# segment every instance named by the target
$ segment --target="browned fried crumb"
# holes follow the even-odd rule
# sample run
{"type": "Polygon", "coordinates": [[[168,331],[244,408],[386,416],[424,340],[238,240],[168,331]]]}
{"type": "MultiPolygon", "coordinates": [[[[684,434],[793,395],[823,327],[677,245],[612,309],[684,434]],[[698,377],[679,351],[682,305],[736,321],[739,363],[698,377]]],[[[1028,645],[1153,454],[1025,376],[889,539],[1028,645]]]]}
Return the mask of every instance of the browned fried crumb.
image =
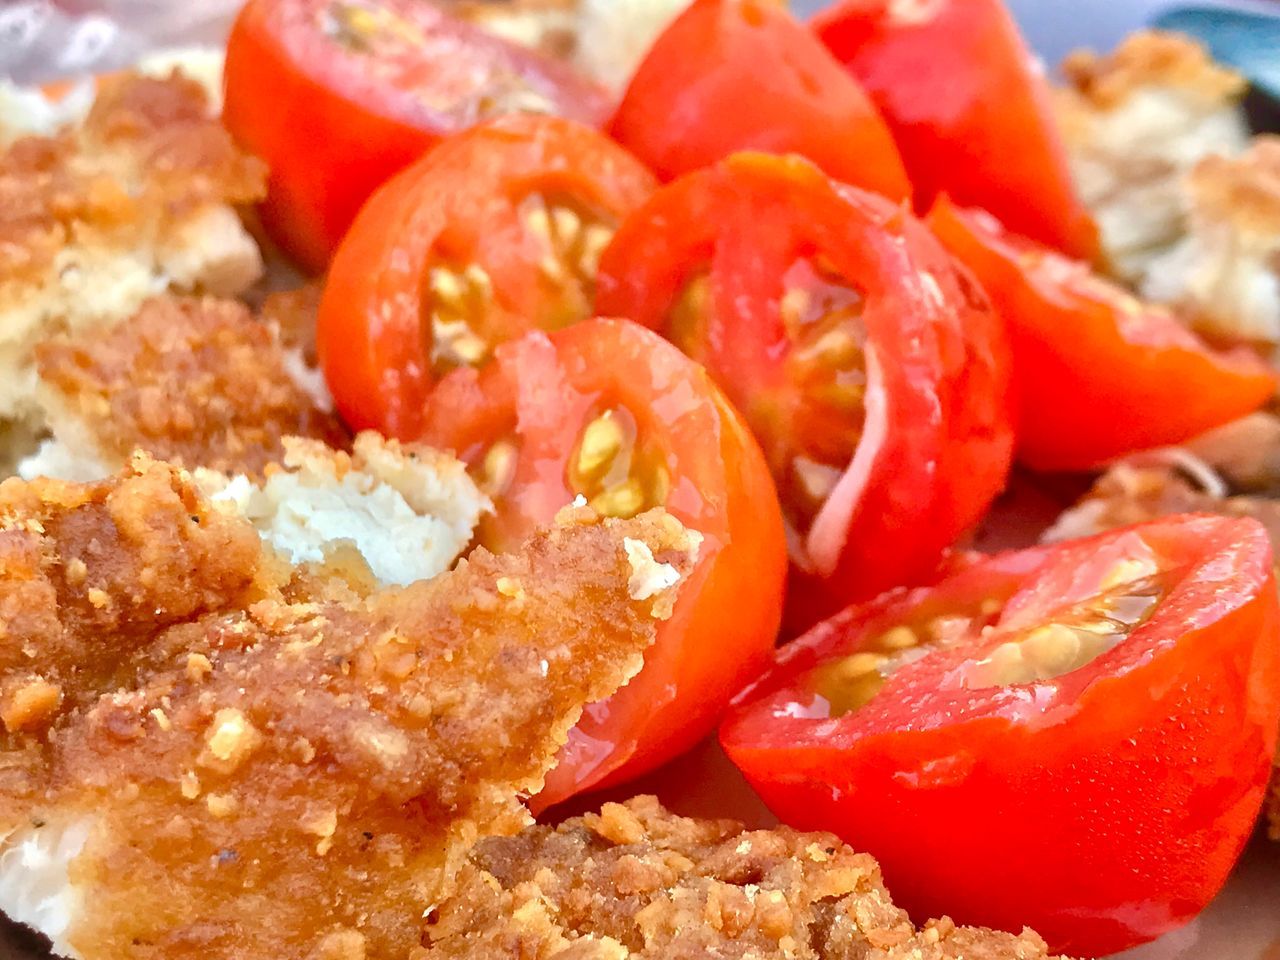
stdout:
{"type": "Polygon", "coordinates": [[[540,960],[603,960],[700,958],[866,960],[1027,960],[1049,956],[1044,942],[1029,930],[1019,936],[958,926],[945,918],[916,929],[903,911],[893,905],[875,860],[848,848],[832,835],[780,829],[749,831],[735,822],[685,819],[664,811],[653,797],[641,797],[553,827],[536,825],[513,837],[481,841],[463,866],[455,895],[438,906],[428,926],[429,943],[414,959],[512,956],[540,960]]]}
{"type": "Polygon", "coordinates": [[[1135,90],[1152,86],[1179,88],[1212,101],[1235,98],[1243,95],[1246,85],[1244,77],[1214,62],[1203,46],[1182,34],[1153,30],[1143,30],[1131,34],[1111,53],[1104,55],[1085,50],[1074,52],[1063,61],[1061,68],[1070,85],[1097,108],[1107,109],[1121,103],[1135,90]]]}
{"type": "Polygon", "coordinates": [[[66,938],[84,959],[402,958],[420,941],[422,907],[443,894],[454,865],[479,836],[516,831],[529,821],[517,795],[535,790],[584,704],[607,696],[636,671],[655,630],[655,598],[633,599],[626,538],[637,538],[684,574],[692,561],[694,539],[661,511],[618,522],[572,513],[516,553],[496,558],[481,549],[437,579],[370,595],[283,595],[289,570],[267,553],[248,524],[213,512],[183,471],[139,457],[121,477],[94,485],[9,481],[0,488],[0,678],[6,722],[0,755],[0,834],[87,822],[92,830],[69,875],[80,903],[66,938]]]}
{"type": "Polygon", "coordinates": [[[1280,136],[1263,135],[1254,138],[1247,152],[1238,157],[1209,156],[1200,161],[1190,175],[1189,184],[1194,215],[1210,222],[1229,222],[1238,229],[1259,234],[1265,239],[1268,248],[1276,247],[1280,229],[1280,136]]]}
{"type": "Polygon", "coordinates": [[[318,408],[316,399],[291,376],[284,347],[273,325],[256,320],[242,304],[225,300],[166,297],[149,300],[137,315],[106,330],[60,335],[36,348],[40,398],[55,436],[77,454],[105,466],[105,473],[119,468],[137,448],[158,458],[190,467],[201,466],[227,473],[260,474],[265,466],[283,460],[283,436],[311,437],[342,447],[349,439],[335,416],[318,408]]]}
{"type": "Polygon", "coordinates": [[[0,159],[0,286],[18,279],[31,279],[50,265],[63,246],[97,240],[118,246],[131,242],[163,242],[166,233],[194,209],[211,202],[250,203],[265,195],[265,167],[258,161],[241,153],[225,130],[209,114],[207,99],[199,84],[177,73],[165,80],[129,75],[104,83],[84,124],[54,137],[28,137],[15,142],[0,159]]]}

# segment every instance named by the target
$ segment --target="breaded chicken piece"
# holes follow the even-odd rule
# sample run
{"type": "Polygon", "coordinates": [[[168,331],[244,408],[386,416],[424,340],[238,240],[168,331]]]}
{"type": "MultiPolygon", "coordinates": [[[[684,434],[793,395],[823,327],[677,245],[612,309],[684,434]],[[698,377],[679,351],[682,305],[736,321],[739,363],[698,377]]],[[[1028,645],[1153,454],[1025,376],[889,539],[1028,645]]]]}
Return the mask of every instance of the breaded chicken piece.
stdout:
{"type": "Polygon", "coordinates": [[[137,448],[158,458],[192,468],[200,466],[230,474],[260,475],[266,466],[283,460],[285,436],[313,437],[335,446],[347,445],[347,433],[335,416],[320,373],[309,366],[298,349],[286,348],[276,326],[257,320],[237,301],[163,296],[147,301],[135,315],[107,327],[57,335],[35,347],[37,419],[53,433],[36,454],[19,464],[18,473],[27,478],[43,475],[82,480],[98,479],[117,471],[137,448]]]}
{"type": "Polygon", "coordinates": [[[264,196],[266,171],[260,162],[242,153],[211,113],[201,86],[176,74],[163,80],[130,75],[104,83],[85,121],[52,136],[20,138],[0,154],[0,421],[20,420],[32,414],[33,350],[38,343],[63,330],[84,331],[119,321],[135,313],[146,299],[167,290],[234,296],[254,282],[261,271],[260,253],[233,208],[264,196]]]}
{"type": "Polygon", "coordinates": [[[1061,66],[1069,85],[1058,94],[1058,112],[1079,192],[1099,223],[1104,251],[1115,274],[1134,284],[1145,277],[1151,259],[1178,241],[1186,230],[1181,181],[1200,160],[1212,154],[1232,155],[1244,149],[1249,133],[1241,106],[1246,87],[1243,77],[1214,63],[1203,48],[1187,36],[1157,31],[1140,31],[1127,37],[1118,48],[1105,57],[1086,50],[1071,55],[1061,66]]]}
{"type": "Polygon", "coordinates": [[[336,563],[353,549],[378,586],[405,585],[444,573],[470,544],[482,514],[493,509],[489,499],[479,490],[463,463],[452,455],[420,445],[399,443],[369,431],[357,436],[352,453],[335,450],[318,441],[285,437],[283,465],[271,467],[260,480],[203,470],[194,471],[197,484],[215,502],[248,519],[271,546],[295,564],[336,563]]]}
{"type": "Polygon", "coordinates": [[[786,829],[748,831],[735,822],[685,819],[668,813],[652,797],[641,797],[553,827],[535,826],[516,836],[479,842],[462,869],[455,895],[438,906],[427,928],[431,943],[410,960],[513,956],[541,960],[676,960],[706,958],[769,960],[1038,960],[1049,956],[1044,942],[1029,930],[1020,936],[960,927],[945,919],[914,928],[904,911],[894,906],[873,858],[853,851],[831,835],[786,829]]]}
{"type": "Polygon", "coordinates": [[[678,583],[693,564],[698,539],[663,512],[603,523],[587,511],[566,511],[556,527],[502,558],[480,550],[441,578],[363,597],[337,589],[312,592],[243,520],[221,512],[176,468],[140,458],[118,478],[90,485],[10,480],[0,487],[0,836],[0,909],[50,936],[58,953],[85,958],[336,960],[404,958],[420,942],[423,907],[446,895],[457,865],[479,836],[515,832],[531,821],[518,797],[535,791],[585,704],[608,696],[638,670],[659,618],[669,615],[678,583]],[[673,573],[656,592],[637,588],[636,544],[673,573]]]}
{"type": "Polygon", "coordinates": [[[1263,344],[1273,349],[1280,344],[1280,136],[1259,136],[1240,157],[1210,156],[1200,161],[1186,180],[1184,189],[1189,216],[1187,236],[1170,251],[1152,261],[1142,286],[1145,297],[1172,305],[1200,331],[1218,340],[1263,344]]]}

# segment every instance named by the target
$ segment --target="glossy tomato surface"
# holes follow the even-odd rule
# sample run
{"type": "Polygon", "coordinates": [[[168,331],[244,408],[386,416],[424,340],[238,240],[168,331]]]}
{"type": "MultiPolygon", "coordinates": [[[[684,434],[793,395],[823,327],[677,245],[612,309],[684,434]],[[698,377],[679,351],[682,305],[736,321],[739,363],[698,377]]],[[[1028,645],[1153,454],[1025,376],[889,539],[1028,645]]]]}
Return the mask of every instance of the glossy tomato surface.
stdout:
{"type": "Polygon", "coordinates": [[[763,668],[774,646],[781,610],[787,555],[776,494],[757,445],[707,373],[655,334],[624,321],[589,321],[552,334],[536,333],[498,347],[493,363],[480,370],[462,369],[443,380],[431,398],[422,439],[463,456],[494,500],[497,513],[481,523],[479,542],[497,551],[513,547],[580,495],[600,512],[624,517],[660,505],[703,537],[697,566],[647,656],[642,672],[608,701],[587,708],[537,802],[542,808],[589,787],[627,779],[656,766],[693,745],[711,730],[731,696],[763,668]]]}
{"type": "Polygon", "coordinates": [[[1098,956],[1153,938],[1189,920],[1218,892],[1253,828],[1270,770],[1280,718],[1280,622],[1269,540],[1255,521],[1195,516],[1167,519],[1085,540],[982,559],[929,588],[890,594],[867,606],[850,608],[777,653],[775,666],[737,700],[720,733],[726,751],[773,810],[793,827],[830,829],[879,859],[896,900],[925,917],[947,913],[958,921],[1015,930],[1029,924],[1064,954],[1098,956]]]}
{"type": "Polygon", "coordinates": [[[350,424],[410,440],[420,432],[425,401],[436,381],[450,369],[487,362],[497,344],[533,329],[557,329],[592,316],[598,257],[620,221],[647,198],[656,184],[649,172],[629,154],[593,128],[551,116],[510,116],[483,123],[450,139],[381,188],[360,213],[336,255],[327,278],[318,321],[318,345],[323,368],[338,407],[350,424]]]}
{"type": "Polygon", "coordinates": [[[1065,151],[1056,127],[1045,73],[1025,45],[1002,0],[936,0],[906,3],[895,0],[844,0],[819,13],[812,21],[813,30],[868,91],[893,131],[915,191],[919,211],[925,211],[938,193],[946,192],[963,204],[986,208],[1017,231],[1081,259],[1094,260],[1098,250],[1097,229],[1074,189],[1065,151]]]}
{"type": "Polygon", "coordinates": [[[980,289],[910,213],[878,196],[837,184],[802,158],[741,154],[665,186],[625,222],[601,260],[598,309],[660,330],[713,373],[758,436],[782,494],[796,566],[790,621],[804,627],[846,604],[929,575],[947,547],[978,519],[1006,481],[1011,449],[1008,350],[1003,330],[980,289]]]}
{"type": "Polygon", "coordinates": [[[703,167],[739,150],[803,154],[838,179],[900,200],[909,196],[911,187],[889,130],[866,94],[822,45],[775,0],[696,0],[656,41],[632,79],[610,127],[612,134],[666,179],[703,167]]]}
{"type": "Polygon", "coordinates": [[[251,0],[242,9],[231,32],[226,58],[224,122],[241,143],[270,166],[269,194],[262,211],[263,223],[285,250],[312,272],[322,271],[363,201],[384,181],[417,158],[442,137],[499,114],[527,111],[560,114],[594,126],[603,122],[609,106],[605,93],[567,67],[453,18],[433,4],[406,0],[251,0]]]}
{"type": "Polygon", "coordinates": [[[1067,259],[1041,245],[1006,232],[994,218],[984,212],[961,209],[943,197],[926,219],[936,236],[980,280],[1009,327],[1013,347],[1018,413],[1018,457],[1030,466],[1048,470],[1089,469],[1126,453],[1181,442],[1256,410],[1275,392],[1275,374],[1250,350],[1214,351],[1164,309],[1138,301],[1119,287],[1095,276],[1085,264],[1067,259]]]}

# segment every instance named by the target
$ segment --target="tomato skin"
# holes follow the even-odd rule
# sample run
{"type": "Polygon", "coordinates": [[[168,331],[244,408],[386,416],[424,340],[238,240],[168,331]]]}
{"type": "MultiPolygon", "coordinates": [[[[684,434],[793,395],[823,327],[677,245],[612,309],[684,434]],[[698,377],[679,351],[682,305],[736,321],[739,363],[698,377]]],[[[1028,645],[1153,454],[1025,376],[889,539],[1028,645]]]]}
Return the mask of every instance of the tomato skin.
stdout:
{"type": "Polygon", "coordinates": [[[736,151],[748,150],[805,155],[837,179],[901,200],[910,197],[911,187],[889,130],[868,97],[802,25],[774,0],[697,0],[660,35],[634,76],[613,119],[610,132],[666,180],[708,165],[736,151]]]}
{"type": "Polygon", "coordinates": [[[790,437],[829,429],[787,369],[794,345],[781,317],[786,269],[796,258],[818,252],[867,293],[863,323],[876,370],[869,379],[866,426],[852,460],[809,530],[794,530],[792,556],[796,562],[788,605],[788,630],[799,630],[857,599],[928,577],[945,551],[978,519],[1005,483],[1011,458],[1010,371],[1005,331],[978,288],[911,214],[875,195],[835,183],[802,158],[740,154],[666,185],[626,221],[602,257],[597,308],[675,335],[671,315],[682,286],[699,270],[707,269],[712,295],[711,318],[694,342],[681,344],[711,371],[760,438],[780,485],[790,462],[790,437]]]}
{"type": "Polygon", "coordinates": [[[569,198],[616,222],[640,204],[657,183],[635,158],[594,129],[557,117],[512,115],[481,124],[451,138],[383,186],[362,209],[335,256],[327,278],[318,318],[317,339],[321,362],[339,410],[355,429],[375,428],[398,438],[415,438],[421,430],[424,404],[436,381],[431,359],[432,327],[422,293],[432,256],[442,255],[483,268],[491,280],[495,301],[488,332],[501,341],[538,327],[551,328],[589,316],[590,304],[566,317],[556,290],[550,287],[539,265],[543,254],[519,217],[521,197],[539,191],[569,198]]]}
{"type": "Polygon", "coordinates": [[[456,371],[443,380],[431,398],[421,439],[474,460],[488,443],[503,436],[517,437],[522,447],[511,493],[498,500],[498,518],[481,533],[484,541],[499,550],[549,522],[575,496],[566,479],[566,462],[591,408],[602,400],[626,404],[650,435],[662,437],[671,481],[666,510],[704,536],[696,569],[681,590],[672,617],[660,627],[641,673],[608,701],[588,707],[534,805],[541,809],[588,788],[621,782],[651,770],[692,746],[711,731],[731,696],[762,669],[772,652],[781,612],[787,553],[776,493],[759,449],[737,414],[703,370],[654,334],[626,321],[593,320],[550,334],[536,333],[500,346],[491,365],[456,371]]]}
{"type": "Polygon", "coordinates": [[[1011,329],[1018,394],[1018,458],[1027,465],[1044,470],[1090,469],[1127,453],[1181,442],[1253,411],[1268,400],[1277,387],[1274,374],[1251,351],[1213,351],[1164,310],[1139,303],[1121,289],[1094,277],[1084,264],[1074,263],[1031,241],[1004,233],[997,222],[980,211],[963,210],[942,196],[926,219],[929,227],[954,256],[977,276],[1011,329]]]}
{"type": "Polygon", "coordinates": [[[223,121],[239,142],[270,165],[268,197],[262,209],[262,221],[277,242],[306,269],[320,274],[364,200],[381,184],[447,135],[471,125],[476,119],[446,101],[464,96],[468,70],[480,86],[498,76],[521,77],[560,113],[596,126],[604,122],[609,103],[604,92],[565,66],[496,38],[427,4],[404,0],[377,0],[359,7],[389,16],[417,32],[422,49],[394,58],[394,65],[370,63],[380,58],[358,55],[327,34],[320,24],[332,0],[249,0],[235,20],[228,43],[223,121]]]}
{"type": "Polygon", "coordinates": [[[1099,250],[1096,226],[1075,192],[1065,152],[1055,125],[1048,86],[1002,0],[938,0],[907,5],[888,0],[845,0],[820,12],[811,22],[812,29],[867,90],[893,131],[916,193],[918,208],[922,213],[942,191],[961,203],[988,209],[1015,230],[1080,259],[1095,260],[1099,250]]]}
{"type": "Polygon", "coordinates": [[[777,653],[773,669],[741,696],[720,730],[724,748],[766,802],[785,822],[802,829],[829,829],[878,858],[898,902],[923,916],[945,911],[958,921],[1015,930],[1029,924],[1046,938],[1054,952],[1096,957],[1154,938],[1192,918],[1219,890],[1252,831],[1268,777],[1280,718],[1280,622],[1270,544],[1255,521],[1182,516],[1079,542],[986,558],[931,588],[896,593],[864,607],[849,609],[777,653]],[[990,689],[946,688],[947,678],[988,640],[930,654],[897,672],[866,707],[834,720],[792,718],[781,711],[816,665],[857,650],[887,626],[959,599],[1012,594],[1003,617],[1034,625],[1073,582],[1097,575],[1099,554],[1123,555],[1127,537],[1184,569],[1151,619],[1094,662],[1050,681],[990,689]]]}

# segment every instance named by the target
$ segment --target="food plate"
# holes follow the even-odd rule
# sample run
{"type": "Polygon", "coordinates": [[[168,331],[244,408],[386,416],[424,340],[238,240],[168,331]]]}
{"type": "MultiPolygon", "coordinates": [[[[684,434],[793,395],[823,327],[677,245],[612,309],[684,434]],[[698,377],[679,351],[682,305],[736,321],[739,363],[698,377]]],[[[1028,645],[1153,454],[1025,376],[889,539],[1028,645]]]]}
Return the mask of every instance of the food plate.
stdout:
{"type": "MultiPolygon", "coordinates": [[[[1209,909],[1191,924],[1160,941],[1121,955],[1128,960],[1193,960],[1219,958],[1234,960],[1280,960],[1280,847],[1257,838],[1227,888],[1209,909]]],[[[775,821],[714,744],[709,741],[657,774],[627,788],[620,796],[652,791],[677,812],[688,815],[733,817],[762,827],[775,821]]],[[[53,62],[77,66],[108,67],[154,39],[170,43],[188,38],[166,19],[162,30],[148,30],[148,15],[164,4],[138,2],[105,4],[138,19],[114,25],[102,20],[90,21],[92,28],[85,27],[84,11],[93,4],[64,4],[74,15],[63,14],[51,3],[11,4],[9,14],[20,5],[34,12],[32,23],[73,28],[64,34],[83,47],[62,57],[14,59],[13,70],[22,65],[24,79],[34,79],[53,62]]],[[[1104,0],[1079,0],[1071,5],[1040,0],[1010,0],[1032,42],[1050,64],[1069,49],[1081,45],[1105,48],[1153,15],[1175,4],[1154,0],[1134,0],[1126,3],[1104,0]]],[[[45,955],[38,944],[16,927],[0,927],[0,957],[29,960],[45,955]]],[[[202,18],[195,26],[200,40],[218,36],[222,28],[216,19],[202,18]]],[[[801,13],[813,12],[825,5],[819,0],[798,0],[794,7],[801,13]]],[[[573,813],[597,806],[602,798],[598,794],[574,804],[573,813]]],[[[45,32],[39,43],[54,44],[57,35],[45,32]]],[[[14,56],[16,44],[0,56],[14,56]]],[[[1038,519],[1027,517],[1021,521],[1030,526],[1038,519]]]]}

